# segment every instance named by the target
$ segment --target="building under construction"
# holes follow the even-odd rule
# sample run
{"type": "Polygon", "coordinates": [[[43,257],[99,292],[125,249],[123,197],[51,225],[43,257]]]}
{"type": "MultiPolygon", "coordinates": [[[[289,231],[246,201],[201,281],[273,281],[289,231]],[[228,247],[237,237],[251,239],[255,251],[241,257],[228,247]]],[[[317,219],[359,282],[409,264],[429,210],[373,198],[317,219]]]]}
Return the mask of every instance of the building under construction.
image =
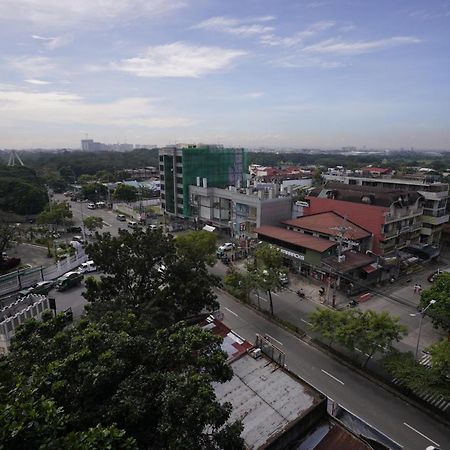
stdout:
{"type": "Polygon", "coordinates": [[[161,185],[161,205],[163,210],[170,215],[185,218],[190,217],[189,185],[195,185],[222,187],[241,185],[248,166],[246,150],[239,148],[226,148],[216,145],[180,145],[159,149],[159,166],[161,185]]]}

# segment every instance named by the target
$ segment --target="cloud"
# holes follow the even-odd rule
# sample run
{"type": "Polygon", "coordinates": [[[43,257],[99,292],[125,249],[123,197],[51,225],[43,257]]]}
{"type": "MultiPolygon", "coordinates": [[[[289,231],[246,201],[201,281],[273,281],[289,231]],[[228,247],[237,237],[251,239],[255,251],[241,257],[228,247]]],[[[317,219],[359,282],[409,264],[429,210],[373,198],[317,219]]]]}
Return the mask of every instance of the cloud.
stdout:
{"type": "Polygon", "coordinates": [[[191,126],[195,122],[188,118],[161,112],[161,108],[147,98],[135,97],[119,99],[111,102],[99,103],[86,102],[81,96],[65,92],[31,92],[16,90],[6,89],[0,89],[0,120],[3,124],[15,126],[19,123],[33,122],[34,123],[54,125],[67,125],[82,124],[91,126],[138,127],[165,128],[191,126]]]}
{"type": "Polygon", "coordinates": [[[51,82],[42,80],[34,79],[25,79],[24,81],[30,84],[39,85],[48,85],[53,83],[51,82]]]}
{"type": "Polygon", "coordinates": [[[186,5],[185,1],[181,0],[80,0],[73,1],[57,0],[1,0],[0,5],[0,19],[32,23],[41,26],[50,26],[56,28],[79,24],[83,25],[100,22],[109,23],[116,20],[125,20],[142,17],[151,18],[177,9],[186,5]]]}
{"type": "Polygon", "coordinates": [[[315,36],[331,28],[336,24],[332,21],[320,21],[312,24],[305,29],[290,36],[285,37],[277,36],[273,34],[268,34],[261,36],[260,40],[262,44],[270,46],[274,46],[291,47],[302,43],[306,40],[315,36]]]}
{"type": "Polygon", "coordinates": [[[73,38],[71,35],[64,35],[53,37],[46,37],[38,35],[32,35],[31,37],[36,40],[43,41],[46,48],[50,50],[53,50],[68,44],[68,43],[72,42],[73,38]]]}
{"type": "Polygon", "coordinates": [[[130,73],[140,77],[199,77],[218,70],[230,68],[239,57],[246,55],[245,51],[213,47],[199,46],[191,45],[181,42],[177,42],[170,44],[148,47],[144,54],[130,59],[125,59],[118,63],[113,65],[116,69],[130,73]]]}
{"type": "Polygon", "coordinates": [[[220,16],[216,16],[205,20],[194,26],[191,28],[200,29],[211,30],[245,37],[249,37],[266,34],[271,32],[275,29],[270,26],[261,25],[261,23],[267,22],[273,20],[274,16],[264,16],[251,18],[241,19],[220,16]]]}
{"type": "Polygon", "coordinates": [[[57,67],[53,60],[47,57],[39,56],[20,56],[16,57],[6,58],[7,65],[13,69],[25,75],[26,77],[33,78],[55,73],[57,67]]]}
{"type": "Polygon", "coordinates": [[[266,94],[263,92],[248,92],[250,93],[246,93],[242,96],[245,98],[253,99],[257,99],[262,97],[266,94]]]}
{"type": "Polygon", "coordinates": [[[384,39],[369,41],[364,41],[348,42],[336,39],[329,39],[303,48],[302,52],[309,54],[329,54],[346,56],[344,55],[358,55],[403,45],[420,43],[422,41],[416,37],[402,36],[398,37],[392,37],[384,39]]]}

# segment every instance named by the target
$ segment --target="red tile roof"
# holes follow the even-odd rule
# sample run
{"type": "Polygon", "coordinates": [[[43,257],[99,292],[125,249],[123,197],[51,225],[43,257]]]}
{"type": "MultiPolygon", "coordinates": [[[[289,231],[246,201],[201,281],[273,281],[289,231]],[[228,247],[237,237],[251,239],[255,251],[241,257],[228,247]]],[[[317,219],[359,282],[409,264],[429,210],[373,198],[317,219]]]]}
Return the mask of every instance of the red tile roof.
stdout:
{"type": "Polygon", "coordinates": [[[348,228],[344,234],[344,238],[356,240],[362,239],[371,236],[371,232],[346,219],[342,216],[334,212],[330,211],[306,216],[296,219],[284,221],[281,223],[288,225],[332,236],[338,236],[339,232],[338,227],[344,226],[348,228]]]}
{"type": "Polygon", "coordinates": [[[274,226],[266,225],[255,229],[255,232],[259,235],[279,240],[294,245],[299,246],[322,253],[332,247],[337,245],[336,242],[316,237],[274,226]]]}

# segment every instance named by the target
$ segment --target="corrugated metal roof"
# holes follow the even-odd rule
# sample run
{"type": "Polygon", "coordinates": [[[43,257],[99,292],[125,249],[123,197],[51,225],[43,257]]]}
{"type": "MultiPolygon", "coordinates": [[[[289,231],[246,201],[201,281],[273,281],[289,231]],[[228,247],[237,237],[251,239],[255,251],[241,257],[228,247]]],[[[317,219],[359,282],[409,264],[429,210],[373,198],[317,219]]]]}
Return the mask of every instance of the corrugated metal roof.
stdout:
{"type": "Polygon", "coordinates": [[[321,253],[337,245],[336,242],[307,235],[275,226],[266,225],[255,229],[255,231],[260,236],[264,236],[282,241],[294,245],[316,251],[321,253]]]}
{"type": "Polygon", "coordinates": [[[338,228],[344,225],[348,228],[344,234],[345,238],[357,240],[372,236],[370,232],[366,230],[355,223],[346,219],[341,215],[335,212],[330,211],[301,217],[300,218],[284,221],[281,223],[288,225],[333,236],[338,236],[340,232],[338,228]]]}

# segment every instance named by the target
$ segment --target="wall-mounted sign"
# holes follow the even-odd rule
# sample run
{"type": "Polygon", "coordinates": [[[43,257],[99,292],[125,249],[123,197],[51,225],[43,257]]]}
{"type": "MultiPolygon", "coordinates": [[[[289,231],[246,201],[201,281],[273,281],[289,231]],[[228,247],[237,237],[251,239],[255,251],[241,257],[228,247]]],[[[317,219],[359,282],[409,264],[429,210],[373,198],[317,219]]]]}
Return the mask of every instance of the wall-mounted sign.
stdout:
{"type": "Polygon", "coordinates": [[[281,252],[282,253],[286,255],[303,261],[304,260],[304,256],[300,254],[284,249],[281,248],[280,250],[281,252]]]}
{"type": "Polygon", "coordinates": [[[305,201],[296,201],[295,204],[296,206],[305,207],[309,207],[309,203],[305,201]]]}

